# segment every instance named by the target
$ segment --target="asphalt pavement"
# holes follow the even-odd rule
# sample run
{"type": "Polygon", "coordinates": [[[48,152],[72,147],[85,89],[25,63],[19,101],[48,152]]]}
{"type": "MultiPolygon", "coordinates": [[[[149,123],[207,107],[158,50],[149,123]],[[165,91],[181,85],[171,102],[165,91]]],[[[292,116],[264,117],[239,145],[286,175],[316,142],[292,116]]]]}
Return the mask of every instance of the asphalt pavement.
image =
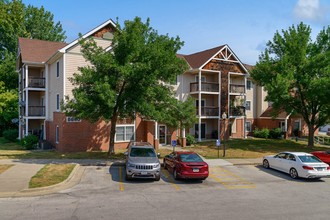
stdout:
{"type": "MultiPolygon", "coordinates": [[[[7,164],[14,165],[0,174],[0,197],[14,197],[37,196],[55,193],[65,189],[70,188],[79,183],[84,173],[86,166],[110,166],[115,164],[119,165],[124,165],[124,161],[120,160],[91,160],[87,159],[81,160],[75,160],[63,159],[59,160],[37,159],[17,160],[19,159],[0,159],[0,165],[7,164]],[[30,179],[45,165],[51,163],[74,163],[76,166],[69,177],[64,181],[58,184],[50,186],[30,189],[28,186],[30,179]]],[[[244,165],[252,165],[261,164],[262,160],[260,157],[255,159],[204,159],[211,166],[221,166],[244,165]]]]}

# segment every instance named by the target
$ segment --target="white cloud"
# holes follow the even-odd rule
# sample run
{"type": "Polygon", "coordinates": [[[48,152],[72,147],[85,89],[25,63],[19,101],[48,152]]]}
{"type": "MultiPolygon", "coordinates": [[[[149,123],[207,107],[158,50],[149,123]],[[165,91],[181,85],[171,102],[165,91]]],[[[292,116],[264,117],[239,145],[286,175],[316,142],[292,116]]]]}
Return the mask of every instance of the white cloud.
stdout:
{"type": "Polygon", "coordinates": [[[305,19],[315,21],[323,20],[325,17],[325,10],[320,5],[320,1],[318,0],[298,0],[298,1],[294,9],[294,14],[297,18],[301,19],[305,19]]]}

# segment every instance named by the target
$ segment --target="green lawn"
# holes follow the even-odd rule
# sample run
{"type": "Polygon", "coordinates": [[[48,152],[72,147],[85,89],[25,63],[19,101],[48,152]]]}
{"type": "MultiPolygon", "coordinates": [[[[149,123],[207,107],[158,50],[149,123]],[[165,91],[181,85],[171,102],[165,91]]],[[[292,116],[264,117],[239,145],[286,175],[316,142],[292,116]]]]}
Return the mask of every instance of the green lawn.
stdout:
{"type": "MultiPolygon", "coordinates": [[[[225,142],[226,146],[226,158],[258,158],[264,156],[264,155],[275,154],[282,151],[298,151],[309,152],[317,150],[324,150],[324,148],[317,145],[313,148],[308,148],[307,143],[301,141],[297,142],[289,140],[256,139],[234,139],[225,142]]],[[[18,143],[11,143],[0,137],[0,159],[109,159],[107,156],[107,152],[102,152],[98,151],[92,152],[68,153],[61,153],[54,150],[48,151],[40,151],[36,150],[32,151],[23,149],[18,143]]],[[[215,145],[215,141],[211,142],[204,142],[185,148],[194,151],[207,158],[218,158],[218,149],[215,145]]],[[[116,154],[110,157],[110,159],[125,159],[124,155],[125,149],[116,150],[116,154]]],[[[170,153],[172,150],[164,149],[160,149],[156,151],[161,153],[161,158],[170,153]]],[[[222,142],[220,154],[222,157],[222,148],[224,143],[222,142]]]]}

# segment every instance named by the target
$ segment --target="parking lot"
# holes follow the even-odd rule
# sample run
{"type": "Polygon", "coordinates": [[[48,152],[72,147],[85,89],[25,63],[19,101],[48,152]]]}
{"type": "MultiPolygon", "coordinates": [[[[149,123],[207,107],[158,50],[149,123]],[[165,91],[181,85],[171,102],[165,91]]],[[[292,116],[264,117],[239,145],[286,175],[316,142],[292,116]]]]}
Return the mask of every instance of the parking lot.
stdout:
{"type": "MultiPolygon", "coordinates": [[[[195,180],[174,180],[173,175],[163,168],[162,167],[160,181],[156,181],[144,179],[137,179],[129,181],[125,181],[125,167],[113,165],[109,167],[87,167],[86,172],[86,180],[92,181],[97,179],[104,180],[108,187],[113,191],[125,192],[136,191],[143,192],[144,190],[151,191],[165,192],[168,191],[179,191],[202,190],[212,189],[225,190],[255,190],[267,186],[267,184],[272,183],[282,184],[291,186],[301,185],[323,187],[329,187],[330,183],[330,178],[324,178],[320,180],[306,179],[300,179],[294,180],[288,175],[272,169],[266,169],[261,166],[246,165],[238,166],[214,166],[210,167],[210,175],[205,181],[195,180]]],[[[97,184],[101,184],[99,180],[97,184]]]]}

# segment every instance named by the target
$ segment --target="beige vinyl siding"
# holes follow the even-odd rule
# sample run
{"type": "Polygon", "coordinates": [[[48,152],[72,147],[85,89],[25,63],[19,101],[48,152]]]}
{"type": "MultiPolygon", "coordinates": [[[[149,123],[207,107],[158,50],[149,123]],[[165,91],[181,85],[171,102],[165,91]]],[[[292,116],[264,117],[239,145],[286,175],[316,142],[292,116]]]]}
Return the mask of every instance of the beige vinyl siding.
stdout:
{"type": "Polygon", "coordinates": [[[53,112],[57,112],[56,106],[57,102],[56,102],[58,93],[60,96],[60,100],[62,100],[63,94],[63,67],[63,56],[60,57],[60,58],[53,63],[49,65],[49,73],[48,78],[49,76],[48,85],[49,83],[48,106],[48,120],[53,120],[53,112]],[[59,77],[56,76],[57,61],[59,61],[59,77]]]}
{"type": "MultiPolygon", "coordinates": [[[[110,46],[112,41],[103,39],[101,38],[93,38],[95,42],[96,42],[98,46],[100,46],[105,49],[109,47],[110,46]]],[[[81,47],[79,43],[73,46],[74,47],[69,48],[67,52],[70,53],[81,53],[81,47]]]]}
{"type": "Polygon", "coordinates": [[[256,116],[256,107],[257,109],[256,102],[257,104],[256,95],[256,87],[254,83],[253,83],[251,79],[247,79],[251,81],[252,85],[250,90],[247,89],[246,92],[246,101],[250,101],[251,107],[250,111],[246,111],[246,117],[249,118],[255,118],[256,116]]]}

